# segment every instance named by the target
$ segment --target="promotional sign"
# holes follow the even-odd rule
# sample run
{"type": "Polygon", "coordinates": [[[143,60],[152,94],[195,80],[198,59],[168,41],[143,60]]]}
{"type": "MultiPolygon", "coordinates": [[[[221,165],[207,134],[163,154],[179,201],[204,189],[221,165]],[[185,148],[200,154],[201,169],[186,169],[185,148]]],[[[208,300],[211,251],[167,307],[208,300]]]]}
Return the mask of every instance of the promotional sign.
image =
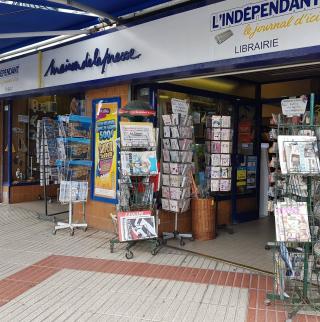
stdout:
{"type": "Polygon", "coordinates": [[[189,107],[190,105],[188,101],[189,100],[182,100],[174,98],[171,99],[172,113],[175,114],[188,115],[189,111],[189,107]]]}
{"type": "Polygon", "coordinates": [[[118,125],[118,110],[120,107],[120,98],[109,98],[107,99],[98,99],[93,101],[93,107],[95,128],[94,139],[94,165],[92,198],[98,200],[113,201],[115,202],[117,198],[117,151],[118,125]]]}
{"type": "Polygon", "coordinates": [[[282,113],[288,117],[299,116],[305,113],[307,104],[308,101],[306,97],[300,97],[302,98],[285,99],[281,101],[282,113]]]}

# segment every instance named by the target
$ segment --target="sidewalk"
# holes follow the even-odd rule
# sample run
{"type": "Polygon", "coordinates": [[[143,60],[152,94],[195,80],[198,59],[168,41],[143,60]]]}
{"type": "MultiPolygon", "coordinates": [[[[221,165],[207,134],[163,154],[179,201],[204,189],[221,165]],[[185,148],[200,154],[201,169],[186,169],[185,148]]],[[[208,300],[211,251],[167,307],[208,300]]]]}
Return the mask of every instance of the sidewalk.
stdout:
{"type": "MultiPolygon", "coordinates": [[[[187,253],[182,250],[163,248],[157,256],[152,256],[144,244],[134,248],[134,260],[129,261],[125,259],[122,245],[116,246],[115,253],[110,254],[108,241],[113,235],[89,229],[86,233],[78,230],[72,238],[67,232],[57,232],[56,236],[52,236],[52,223],[38,220],[33,212],[18,207],[0,205],[0,321],[193,321],[240,322],[244,321],[279,322],[285,321],[286,315],[282,306],[265,306],[264,301],[266,292],[272,289],[272,278],[248,270],[187,253]]],[[[293,321],[320,321],[320,317],[308,315],[299,315],[293,321]]]]}

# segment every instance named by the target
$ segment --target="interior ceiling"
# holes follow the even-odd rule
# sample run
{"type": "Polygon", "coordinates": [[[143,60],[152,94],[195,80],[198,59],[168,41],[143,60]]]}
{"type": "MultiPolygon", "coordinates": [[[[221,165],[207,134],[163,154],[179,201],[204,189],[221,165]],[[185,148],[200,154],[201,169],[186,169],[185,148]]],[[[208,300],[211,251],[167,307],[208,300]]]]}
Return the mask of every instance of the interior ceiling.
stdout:
{"type": "Polygon", "coordinates": [[[293,80],[305,78],[311,78],[320,77],[320,63],[318,64],[301,66],[293,67],[289,67],[278,69],[261,71],[251,72],[240,74],[235,75],[230,78],[234,79],[245,80],[252,82],[263,84],[264,83],[276,82],[289,80],[293,80]]]}

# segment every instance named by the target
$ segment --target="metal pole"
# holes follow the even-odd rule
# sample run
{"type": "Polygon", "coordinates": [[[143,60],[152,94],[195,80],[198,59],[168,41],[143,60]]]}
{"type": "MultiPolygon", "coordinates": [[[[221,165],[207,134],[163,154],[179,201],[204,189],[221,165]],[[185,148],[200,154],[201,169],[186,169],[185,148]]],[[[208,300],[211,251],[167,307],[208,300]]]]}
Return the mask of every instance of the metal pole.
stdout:
{"type": "MultiPolygon", "coordinates": [[[[307,300],[308,294],[308,283],[309,285],[308,276],[308,268],[309,264],[308,262],[310,245],[311,244],[307,243],[304,246],[304,267],[303,288],[303,298],[307,300]]],[[[309,176],[307,179],[307,187],[308,195],[307,200],[308,214],[309,218],[312,213],[312,178],[309,176]]],[[[315,94],[311,92],[310,99],[310,126],[313,127],[314,123],[314,114],[315,98],[315,94]]]]}
{"type": "Polygon", "coordinates": [[[45,216],[48,216],[48,212],[47,197],[47,189],[46,176],[46,172],[45,155],[45,132],[44,121],[42,118],[42,153],[43,173],[44,194],[45,208],[45,216]]]}

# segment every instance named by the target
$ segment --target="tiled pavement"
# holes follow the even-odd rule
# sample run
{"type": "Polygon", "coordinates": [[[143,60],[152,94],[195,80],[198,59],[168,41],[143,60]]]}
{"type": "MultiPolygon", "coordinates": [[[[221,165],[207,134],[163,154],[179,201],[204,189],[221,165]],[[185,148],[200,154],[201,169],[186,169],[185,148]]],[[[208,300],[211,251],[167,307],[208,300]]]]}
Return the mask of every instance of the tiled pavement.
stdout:
{"type": "MultiPolygon", "coordinates": [[[[244,269],[180,251],[165,248],[156,256],[152,256],[145,245],[135,248],[135,258],[130,261],[125,260],[123,247],[118,247],[114,254],[110,254],[107,242],[113,235],[91,230],[87,232],[77,231],[72,238],[67,232],[59,232],[53,237],[51,223],[38,220],[34,213],[15,207],[0,205],[0,321],[209,321],[224,322],[233,321],[284,322],[287,315],[281,306],[265,306],[264,302],[267,291],[272,289],[272,278],[244,269]]],[[[320,321],[320,317],[299,314],[294,321],[302,322],[320,321]]]]}

